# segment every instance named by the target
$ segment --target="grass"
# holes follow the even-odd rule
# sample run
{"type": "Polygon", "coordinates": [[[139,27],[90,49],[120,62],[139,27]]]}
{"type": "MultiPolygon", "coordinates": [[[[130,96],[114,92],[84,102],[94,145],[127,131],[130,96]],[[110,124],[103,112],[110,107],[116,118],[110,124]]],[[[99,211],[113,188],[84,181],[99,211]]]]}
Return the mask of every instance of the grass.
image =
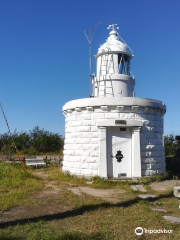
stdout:
{"type": "MultiPolygon", "coordinates": [[[[172,191],[166,191],[160,192],[153,190],[146,186],[148,193],[157,195],[158,199],[154,202],[145,201],[138,198],[139,192],[132,192],[129,186],[129,182],[120,182],[104,181],[97,177],[90,179],[94,182],[89,187],[104,188],[117,188],[124,189],[124,191],[119,197],[119,203],[109,203],[100,198],[93,197],[89,195],[83,194],[80,196],[74,194],[66,188],[70,186],[68,185],[79,187],[77,186],[86,185],[87,179],[84,178],[80,179],[67,173],[62,173],[61,168],[55,167],[41,170],[49,174],[49,180],[47,181],[55,180],[55,184],[59,184],[62,189],[59,194],[58,198],[54,199],[51,196],[49,204],[53,205],[56,200],[58,205],[62,205],[64,210],[56,217],[42,221],[23,224],[18,224],[14,226],[10,226],[0,230],[0,240],[59,240],[110,240],[130,240],[134,239],[147,240],[155,239],[162,240],[180,240],[180,225],[175,223],[171,223],[163,219],[163,215],[179,216],[180,211],[178,208],[178,200],[173,196],[172,191]],[[135,233],[135,227],[140,227],[148,229],[162,229],[173,230],[173,234],[150,234],[146,233],[141,236],[137,236],[135,233]],[[152,211],[151,208],[161,208],[167,210],[167,213],[152,211]],[[63,217],[64,212],[69,212],[69,216],[63,217]]],[[[24,177],[24,181],[27,179],[34,179],[40,182],[43,180],[34,178],[30,172],[28,177],[21,176],[20,169],[12,165],[13,169],[18,170],[18,173],[13,173],[12,169],[4,172],[10,172],[8,176],[20,175],[15,179],[19,179],[20,184],[20,188],[22,187],[20,178],[24,177]]],[[[13,191],[17,185],[9,190],[9,192],[13,191]]],[[[25,199],[28,199],[28,195],[26,195],[25,199]]]]}
{"type": "Polygon", "coordinates": [[[168,173],[164,173],[163,175],[152,176],[148,177],[143,177],[139,179],[138,178],[138,183],[143,184],[148,184],[154,182],[158,182],[163,181],[169,179],[168,173]]]}
{"type": "Polygon", "coordinates": [[[78,178],[77,176],[70,175],[69,172],[62,172],[62,170],[61,166],[56,167],[56,166],[51,165],[50,167],[46,169],[46,171],[49,175],[49,180],[58,180],[59,185],[61,183],[68,183],[68,182],[72,184],[73,186],[86,185],[87,181],[87,179],[83,177],[82,178],[78,178]]]}
{"type": "Polygon", "coordinates": [[[41,182],[32,174],[29,172],[24,173],[20,165],[21,164],[7,164],[3,162],[0,162],[0,209],[1,211],[17,205],[25,199],[27,195],[40,189],[42,186],[41,182]]]}
{"type": "Polygon", "coordinates": [[[51,167],[46,169],[46,171],[49,175],[49,180],[58,180],[58,184],[65,184],[69,185],[69,184],[75,187],[76,186],[87,186],[95,188],[104,189],[118,188],[125,189],[129,189],[130,182],[126,181],[125,182],[117,181],[102,180],[101,178],[97,176],[90,179],[86,179],[85,177],[78,177],[74,175],[72,175],[68,172],[62,172],[62,168],[60,167],[51,166],[51,167]],[[88,182],[90,182],[93,184],[88,184],[88,182]]]}
{"type": "Polygon", "coordinates": [[[146,185],[153,182],[159,182],[168,179],[168,175],[167,174],[155,176],[147,177],[143,177],[140,179],[139,179],[136,181],[131,180],[127,181],[118,181],[104,180],[97,176],[90,179],[87,179],[83,177],[78,177],[74,175],[72,175],[68,172],[62,172],[62,168],[51,165],[51,167],[49,168],[47,168],[46,172],[49,173],[49,179],[56,180],[58,180],[59,183],[65,183],[63,184],[70,183],[74,186],[85,185],[87,185],[87,182],[91,182],[93,183],[89,185],[90,187],[103,189],[114,188],[128,189],[129,187],[129,185],[136,184],[141,184],[146,185]]]}
{"type": "MultiPolygon", "coordinates": [[[[81,240],[89,239],[97,240],[110,240],[108,239],[119,240],[144,239],[158,239],[162,240],[169,239],[169,240],[174,239],[179,240],[180,236],[180,231],[179,224],[174,224],[164,221],[162,217],[163,213],[151,211],[152,204],[145,201],[142,201],[129,205],[129,207],[123,207],[111,204],[99,204],[95,203],[96,208],[92,209],[88,209],[88,205],[86,205],[85,210],[82,214],[77,214],[67,218],[48,221],[40,221],[37,223],[32,223],[10,227],[1,230],[0,239],[4,240],[17,239],[37,240],[41,239],[46,240],[81,240]],[[148,229],[162,229],[173,230],[173,234],[144,234],[142,238],[135,235],[134,231],[137,226],[148,229]]],[[[165,207],[163,202],[160,208],[165,207]]],[[[171,203],[175,204],[172,200],[171,203]]],[[[91,199],[92,203],[93,199],[91,199]]]]}
{"type": "Polygon", "coordinates": [[[129,186],[131,182],[125,181],[115,181],[103,180],[99,177],[94,177],[92,180],[93,182],[91,186],[91,187],[95,188],[106,189],[110,188],[109,189],[115,188],[126,189],[126,190],[131,188],[129,186]]]}

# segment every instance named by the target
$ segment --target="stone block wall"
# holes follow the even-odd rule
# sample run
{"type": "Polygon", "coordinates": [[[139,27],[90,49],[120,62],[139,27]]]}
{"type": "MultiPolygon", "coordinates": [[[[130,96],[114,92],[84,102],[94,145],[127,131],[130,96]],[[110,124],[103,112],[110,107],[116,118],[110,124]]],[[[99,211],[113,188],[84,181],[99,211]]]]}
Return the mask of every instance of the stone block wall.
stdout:
{"type": "Polygon", "coordinates": [[[163,122],[163,116],[156,113],[152,114],[152,113],[145,116],[147,117],[142,120],[143,122],[143,126],[141,129],[140,137],[141,141],[141,160],[142,176],[146,176],[157,175],[161,174],[165,172],[165,156],[164,149],[163,122]]]}
{"type": "Polygon", "coordinates": [[[99,175],[98,174],[99,150],[99,132],[97,126],[97,119],[104,119],[104,113],[97,113],[93,111],[85,108],[80,111],[74,111],[71,113],[67,113],[66,117],[65,132],[64,158],[63,161],[63,171],[68,171],[72,174],[80,175],[93,176],[99,175]]]}

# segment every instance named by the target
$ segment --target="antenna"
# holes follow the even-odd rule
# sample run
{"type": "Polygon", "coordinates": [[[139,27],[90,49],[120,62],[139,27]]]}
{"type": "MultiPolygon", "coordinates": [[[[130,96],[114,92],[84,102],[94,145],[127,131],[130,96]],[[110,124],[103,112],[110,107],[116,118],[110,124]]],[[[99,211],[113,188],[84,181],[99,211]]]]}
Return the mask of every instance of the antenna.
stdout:
{"type": "Polygon", "coordinates": [[[84,32],[85,35],[88,41],[89,45],[89,85],[90,97],[91,95],[91,76],[92,78],[91,69],[91,45],[95,31],[97,26],[103,23],[104,22],[100,22],[100,23],[94,25],[80,32],[79,33],[79,34],[83,32],[84,32]],[[93,31],[92,36],[91,33],[91,29],[94,28],[93,31]],[[89,38],[87,34],[87,33],[89,29],[89,38]]]}

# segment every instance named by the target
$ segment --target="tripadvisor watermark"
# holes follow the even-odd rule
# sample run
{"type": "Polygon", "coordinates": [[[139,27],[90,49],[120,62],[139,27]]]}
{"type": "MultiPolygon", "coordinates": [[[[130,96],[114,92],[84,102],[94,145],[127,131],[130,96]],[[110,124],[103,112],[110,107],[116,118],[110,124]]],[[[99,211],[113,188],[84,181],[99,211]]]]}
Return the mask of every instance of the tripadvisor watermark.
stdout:
{"type": "Polygon", "coordinates": [[[143,229],[141,227],[137,227],[135,230],[135,232],[138,236],[139,235],[143,234],[143,229]]]}
{"type": "Polygon", "coordinates": [[[168,230],[164,228],[165,229],[155,229],[153,230],[144,228],[144,229],[140,227],[138,227],[135,229],[135,233],[138,235],[142,235],[144,233],[142,232],[151,234],[156,233],[173,233],[173,230],[168,230]]]}
{"type": "Polygon", "coordinates": [[[164,228],[165,229],[157,229],[151,230],[144,228],[144,232],[147,233],[151,233],[149,234],[156,233],[173,233],[173,230],[168,230],[164,228]]]}

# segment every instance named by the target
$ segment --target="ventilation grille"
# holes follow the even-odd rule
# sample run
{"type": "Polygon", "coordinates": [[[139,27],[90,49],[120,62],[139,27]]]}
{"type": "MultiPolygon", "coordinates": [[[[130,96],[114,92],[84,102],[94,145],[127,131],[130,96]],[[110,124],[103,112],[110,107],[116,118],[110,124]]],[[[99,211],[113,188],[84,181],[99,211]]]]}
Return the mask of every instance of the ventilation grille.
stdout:
{"type": "Polygon", "coordinates": [[[126,131],[126,128],[120,128],[120,131],[126,131]]]}
{"type": "Polygon", "coordinates": [[[125,177],[128,175],[125,173],[120,173],[122,174],[118,174],[118,178],[125,177]]]}

